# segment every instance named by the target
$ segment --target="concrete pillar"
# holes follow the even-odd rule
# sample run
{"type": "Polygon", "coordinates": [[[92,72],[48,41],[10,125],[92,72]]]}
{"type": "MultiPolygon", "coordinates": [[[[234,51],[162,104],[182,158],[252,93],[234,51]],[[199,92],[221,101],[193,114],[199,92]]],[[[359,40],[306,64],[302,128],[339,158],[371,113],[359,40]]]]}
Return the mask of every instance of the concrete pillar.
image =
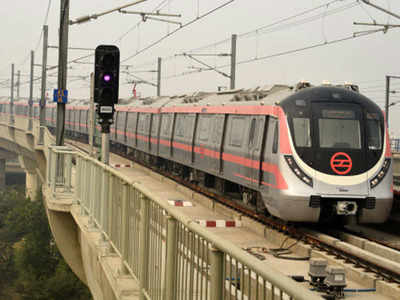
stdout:
{"type": "Polygon", "coordinates": [[[5,177],[6,173],[6,160],[4,159],[0,159],[0,189],[4,189],[6,185],[5,177]]]}
{"type": "Polygon", "coordinates": [[[35,201],[36,199],[37,194],[41,186],[41,184],[39,176],[38,177],[37,173],[31,173],[27,171],[26,172],[26,197],[28,197],[32,200],[30,201],[35,201]]]}

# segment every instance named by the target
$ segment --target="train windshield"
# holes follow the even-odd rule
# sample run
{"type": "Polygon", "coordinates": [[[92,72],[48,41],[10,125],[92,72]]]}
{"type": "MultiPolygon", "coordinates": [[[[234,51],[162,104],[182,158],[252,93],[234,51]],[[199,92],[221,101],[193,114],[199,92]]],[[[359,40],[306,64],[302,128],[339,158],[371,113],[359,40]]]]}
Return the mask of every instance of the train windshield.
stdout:
{"type": "Polygon", "coordinates": [[[382,148],[382,133],[381,122],[378,114],[376,113],[367,113],[366,120],[367,127],[367,131],[368,149],[371,150],[381,150],[382,148]]]}
{"type": "Polygon", "coordinates": [[[295,141],[296,147],[311,147],[312,145],[311,141],[310,126],[310,119],[308,118],[293,118],[293,125],[295,141]]]}
{"type": "Polygon", "coordinates": [[[360,122],[356,116],[356,112],[354,110],[344,109],[331,109],[325,108],[321,110],[321,116],[318,120],[319,138],[319,144],[320,148],[338,148],[357,149],[361,149],[361,137],[360,122]]]}

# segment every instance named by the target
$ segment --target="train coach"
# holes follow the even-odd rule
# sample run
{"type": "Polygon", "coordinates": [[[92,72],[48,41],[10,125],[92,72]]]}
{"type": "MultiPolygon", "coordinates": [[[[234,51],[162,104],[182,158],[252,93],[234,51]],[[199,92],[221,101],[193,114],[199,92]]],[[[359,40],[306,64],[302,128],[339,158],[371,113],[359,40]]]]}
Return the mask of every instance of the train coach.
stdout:
{"type": "MultiPolygon", "coordinates": [[[[155,165],[219,192],[231,195],[234,200],[256,209],[265,208],[270,214],[286,221],[301,222],[320,222],[354,215],[360,223],[382,223],[389,217],[393,195],[391,154],[388,135],[383,113],[375,103],[358,92],[358,88],[352,85],[311,87],[308,83],[300,83],[294,87],[283,85],[267,86],[250,90],[233,90],[214,93],[199,93],[181,96],[152,98],[134,101],[117,107],[111,134],[111,143],[118,149],[136,158],[155,165]]],[[[68,105],[67,120],[69,134],[86,138],[88,131],[88,106],[68,105]]],[[[54,119],[48,123],[54,126],[54,119]]]]}

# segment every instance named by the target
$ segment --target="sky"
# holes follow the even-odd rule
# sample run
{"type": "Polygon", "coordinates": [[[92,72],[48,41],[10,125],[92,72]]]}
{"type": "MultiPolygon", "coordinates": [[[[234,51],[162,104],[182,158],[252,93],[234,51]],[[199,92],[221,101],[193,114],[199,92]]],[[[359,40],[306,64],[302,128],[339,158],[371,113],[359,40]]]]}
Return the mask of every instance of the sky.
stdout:
{"type": "MultiPolygon", "coordinates": [[[[278,1],[244,0],[148,0],[125,9],[132,11],[178,14],[182,17],[157,17],[182,23],[180,25],[152,20],[143,21],[140,15],[112,13],[83,24],[69,25],[69,47],[93,49],[100,44],[113,44],[119,46],[121,57],[120,82],[120,98],[130,98],[136,81],[136,93],[143,97],[156,96],[156,87],[143,82],[156,83],[157,58],[162,57],[161,95],[189,94],[199,91],[214,91],[221,87],[229,87],[229,79],[220,73],[229,74],[230,57],[218,55],[231,53],[231,35],[237,34],[237,49],[236,88],[252,88],[268,84],[292,84],[304,79],[316,85],[326,82],[341,84],[348,82],[358,84],[361,92],[384,108],[386,75],[400,76],[399,48],[400,28],[393,28],[385,33],[381,31],[352,38],[356,32],[380,29],[383,27],[354,25],[354,22],[400,25],[399,19],[356,0],[282,0],[278,1]],[[188,53],[201,62],[220,71],[205,71],[206,67],[182,53],[188,53]]],[[[45,23],[49,26],[49,45],[58,46],[58,31],[60,16],[60,0],[3,1],[0,10],[0,23],[2,42],[0,49],[0,96],[10,96],[11,63],[15,63],[15,70],[21,70],[20,96],[26,98],[29,94],[30,50],[35,50],[35,64],[42,64],[42,28],[45,23]]],[[[69,50],[68,61],[85,56],[90,56],[69,65],[67,87],[71,98],[89,98],[89,74],[94,70],[92,50],[69,50]]],[[[129,0],[98,0],[84,1],[70,0],[70,21],[83,16],[96,14],[134,2],[129,0]]],[[[390,103],[399,103],[390,107],[389,126],[392,137],[400,137],[400,120],[396,117],[400,112],[400,79],[391,79],[390,103]]],[[[396,0],[369,0],[375,4],[400,15],[400,2],[396,0]]],[[[49,94],[57,85],[57,72],[49,69],[47,85],[49,94]]],[[[48,49],[48,67],[58,63],[58,49],[48,49]]],[[[40,97],[40,79],[34,82],[34,98],[40,97]]],[[[41,66],[35,66],[35,78],[41,77],[41,66]]]]}

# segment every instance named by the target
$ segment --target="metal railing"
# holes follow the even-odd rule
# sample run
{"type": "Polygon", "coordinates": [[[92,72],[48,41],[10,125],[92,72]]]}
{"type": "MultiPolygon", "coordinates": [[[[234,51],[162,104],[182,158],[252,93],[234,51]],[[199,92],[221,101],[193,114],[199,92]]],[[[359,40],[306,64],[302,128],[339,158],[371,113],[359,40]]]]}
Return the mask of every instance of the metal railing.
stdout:
{"type": "Polygon", "coordinates": [[[316,300],[322,298],[271,267],[267,268],[256,258],[230,242],[214,234],[187,217],[172,209],[166,202],[158,198],[145,186],[94,159],[87,155],[76,152],[65,146],[49,146],[46,175],[48,187],[56,201],[66,195],[74,197],[76,202],[81,205],[81,213],[90,217],[89,223],[100,231],[118,255],[122,258],[124,266],[139,283],[140,291],[140,299],[163,300],[177,299],[216,300],[226,299],[233,300],[283,299],[316,300]]]}
{"type": "Polygon", "coordinates": [[[391,149],[393,153],[399,153],[400,151],[400,139],[396,138],[394,138],[390,140],[391,148],[391,149]]]}
{"type": "MultiPolygon", "coordinates": [[[[322,299],[320,296],[297,284],[291,279],[272,269],[263,268],[257,259],[230,242],[225,240],[210,232],[189,218],[173,210],[165,203],[153,195],[151,191],[141,184],[119,173],[114,169],[84,154],[74,153],[76,161],[75,194],[76,200],[81,206],[81,213],[90,216],[89,223],[98,228],[109,242],[114,250],[124,260],[124,266],[139,283],[140,289],[140,299],[171,299],[197,299],[201,300],[242,299],[250,300],[257,299],[322,299]]],[[[51,147],[50,152],[61,151],[55,147],[51,147]]],[[[50,159],[49,164],[55,163],[56,159],[50,159]]]]}
{"type": "Polygon", "coordinates": [[[48,147],[48,159],[47,168],[46,172],[47,184],[50,189],[53,196],[57,194],[61,194],[65,195],[73,193],[72,178],[72,162],[75,155],[75,151],[70,148],[66,146],[58,146],[52,145],[48,147]]]}

